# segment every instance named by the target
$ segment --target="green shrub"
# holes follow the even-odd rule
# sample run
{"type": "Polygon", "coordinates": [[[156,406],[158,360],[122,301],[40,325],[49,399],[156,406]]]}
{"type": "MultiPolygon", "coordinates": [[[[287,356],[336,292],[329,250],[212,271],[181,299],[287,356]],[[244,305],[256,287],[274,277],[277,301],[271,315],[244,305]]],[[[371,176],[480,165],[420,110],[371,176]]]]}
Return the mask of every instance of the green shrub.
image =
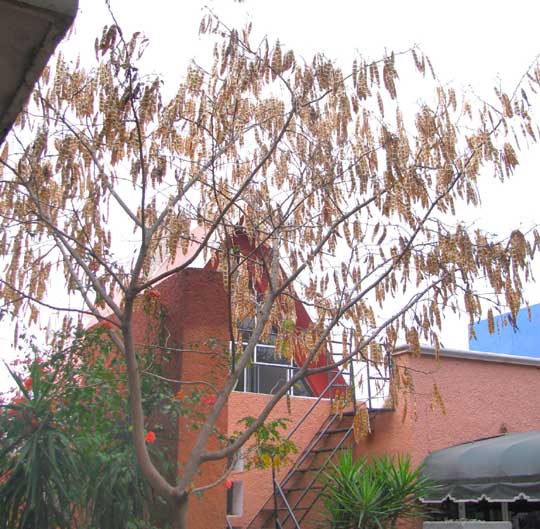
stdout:
{"type": "Polygon", "coordinates": [[[322,479],[325,486],[323,496],[328,526],[332,529],[384,529],[394,527],[398,519],[419,517],[423,512],[425,507],[417,500],[432,489],[433,484],[421,474],[421,468],[412,468],[409,456],[387,457],[373,458],[369,461],[365,458],[354,460],[352,451],[348,450],[340,458],[337,464],[331,466],[322,479]]]}

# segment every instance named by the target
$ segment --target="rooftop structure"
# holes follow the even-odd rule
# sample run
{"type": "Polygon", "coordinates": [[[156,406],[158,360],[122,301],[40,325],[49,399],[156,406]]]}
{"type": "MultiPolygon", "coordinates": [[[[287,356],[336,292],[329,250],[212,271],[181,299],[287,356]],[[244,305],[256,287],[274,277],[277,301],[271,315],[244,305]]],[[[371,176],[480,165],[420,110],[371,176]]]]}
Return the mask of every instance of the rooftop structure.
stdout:
{"type": "Polygon", "coordinates": [[[2,143],[29,96],[36,82],[59,42],[63,38],[76,15],[79,0],[0,0],[0,143],[2,143]]]}
{"type": "Polygon", "coordinates": [[[514,327],[510,314],[504,314],[494,317],[494,332],[490,333],[487,319],[481,321],[474,325],[475,336],[469,340],[469,349],[476,351],[489,352],[507,355],[514,355],[532,357],[540,357],[540,303],[527,308],[522,309],[518,312],[514,327]]]}

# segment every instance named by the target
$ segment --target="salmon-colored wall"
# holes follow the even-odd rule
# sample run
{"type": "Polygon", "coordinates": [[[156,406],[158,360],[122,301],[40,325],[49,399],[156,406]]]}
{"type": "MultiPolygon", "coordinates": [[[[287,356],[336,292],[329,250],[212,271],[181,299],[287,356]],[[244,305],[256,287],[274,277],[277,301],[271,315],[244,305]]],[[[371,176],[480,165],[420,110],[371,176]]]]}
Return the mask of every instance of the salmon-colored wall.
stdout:
{"type": "Polygon", "coordinates": [[[372,421],[373,435],[357,446],[355,451],[357,455],[407,452],[416,466],[432,451],[475,439],[497,435],[504,431],[515,432],[540,428],[540,392],[536,391],[540,378],[540,367],[445,357],[441,356],[437,359],[429,355],[413,356],[409,352],[393,357],[402,372],[406,366],[412,381],[413,393],[402,386],[396,411],[376,414],[372,421]],[[434,386],[435,383],[442,398],[445,414],[436,402],[434,386]],[[405,400],[407,410],[404,416],[405,400]]]}
{"type": "MultiPolygon", "coordinates": [[[[402,385],[396,410],[373,413],[371,419],[372,434],[355,446],[356,455],[409,452],[414,464],[418,464],[432,451],[466,441],[498,434],[504,430],[514,432],[540,428],[540,392],[535,391],[540,373],[538,367],[443,357],[436,359],[429,355],[414,356],[406,352],[394,356],[401,373],[405,367],[410,377],[408,385],[402,385]],[[438,387],[446,414],[442,412],[434,393],[434,383],[438,387]]],[[[228,370],[228,309],[220,273],[205,270],[189,269],[164,281],[157,286],[161,302],[167,309],[165,324],[168,334],[167,346],[179,349],[170,359],[167,371],[169,377],[187,382],[206,381],[218,389],[228,370]]],[[[232,475],[230,479],[244,483],[243,515],[228,518],[234,527],[246,527],[272,493],[271,470],[250,470],[232,475]]],[[[204,493],[202,500],[191,498],[188,520],[191,529],[224,527],[226,512],[226,490],[223,483],[204,493]]],[[[257,416],[272,396],[249,393],[233,392],[217,426],[220,431],[229,435],[242,428],[237,422],[245,416],[257,416]]],[[[300,453],[315,434],[330,412],[330,402],[323,399],[293,438],[300,453]]],[[[290,411],[284,398],[276,407],[268,418],[289,417],[291,428],[314,402],[311,398],[290,397],[290,411]]],[[[176,447],[180,466],[186,459],[197,434],[182,419],[177,430],[178,440],[176,447]]],[[[210,483],[223,474],[226,461],[204,464],[195,486],[210,483]]],[[[216,448],[220,443],[215,437],[208,448],[216,448]]],[[[282,477],[287,469],[281,469],[282,477]]]]}
{"type": "MultiPolygon", "coordinates": [[[[243,516],[229,516],[229,521],[233,527],[246,527],[268,499],[272,493],[272,487],[271,470],[251,469],[253,470],[235,473],[230,477],[234,481],[242,481],[244,488],[243,516]]],[[[235,430],[241,430],[242,426],[238,424],[239,420],[247,416],[257,416],[272,396],[252,393],[233,392],[229,401],[229,433],[233,434],[235,430]]],[[[330,413],[330,402],[325,399],[320,401],[299,429],[293,434],[292,438],[298,449],[299,456],[330,413]]],[[[286,418],[290,420],[289,429],[295,425],[314,402],[313,398],[298,397],[290,396],[290,414],[287,406],[286,399],[282,399],[276,406],[267,420],[278,418],[286,418]]],[[[281,468],[278,478],[285,477],[288,468],[281,468]]],[[[293,460],[298,456],[293,454],[293,460]]]]}
{"type": "Polygon", "coordinates": [[[442,357],[438,360],[426,356],[409,358],[411,370],[414,378],[416,391],[419,396],[416,407],[417,419],[412,430],[411,442],[413,449],[411,453],[413,461],[418,463],[432,451],[467,441],[499,434],[505,431],[516,432],[540,428],[540,392],[536,391],[540,377],[540,368],[531,366],[449,358],[442,357]],[[431,408],[434,382],[439,387],[446,413],[442,414],[437,408],[432,413],[431,408]]]}

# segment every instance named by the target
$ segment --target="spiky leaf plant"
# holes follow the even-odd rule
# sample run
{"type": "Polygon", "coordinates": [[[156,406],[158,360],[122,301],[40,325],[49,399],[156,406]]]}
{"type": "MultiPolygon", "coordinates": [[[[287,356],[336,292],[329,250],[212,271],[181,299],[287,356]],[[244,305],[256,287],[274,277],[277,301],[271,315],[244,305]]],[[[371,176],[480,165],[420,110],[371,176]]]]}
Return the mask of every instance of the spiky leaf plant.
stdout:
{"type": "MultiPolygon", "coordinates": [[[[58,350],[54,348],[45,355],[45,360],[37,357],[35,349],[21,361],[16,369],[8,368],[16,388],[0,404],[0,529],[133,529],[152,529],[152,506],[158,499],[151,491],[137,464],[133,446],[130,442],[129,414],[127,409],[124,365],[100,330],[93,329],[76,334],[69,346],[58,350]]],[[[165,403],[170,401],[170,386],[158,377],[150,376],[144,380],[145,409],[149,417],[165,403]]],[[[151,354],[141,353],[140,359],[150,373],[156,374],[160,371],[151,354]]],[[[149,448],[157,464],[166,469],[153,447],[149,448]]],[[[168,409],[171,416],[175,417],[175,409],[168,409]]]]}
{"type": "Polygon", "coordinates": [[[419,517],[425,509],[418,499],[429,492],[434,485],[421,473],[421,468],[413,468],[409,456],[400,455],[396,458],[387,456],[375,457],[370,460],[363,458],[355,460],[352,451],[348,449],[340,458],[324,475],[323,480],[325,487],[324,498],[327,526],[333,529],[380,529],[393,528],[398,519],[419,517]]]}
{"type": "Polygon", "coordinates": [[[2,434],[0,449],[0,528],[5,529],[67,529],[71,527],[73,507],[77,502],[80,491],[81,465],[70,438],[55,420],[55,398],[54,385],[50,383],[38,364],[33,363],[29,377],[23,380],[15,373],[11,373],[20,391],[20,395],[5,407],[1,418],[2,434]]]}

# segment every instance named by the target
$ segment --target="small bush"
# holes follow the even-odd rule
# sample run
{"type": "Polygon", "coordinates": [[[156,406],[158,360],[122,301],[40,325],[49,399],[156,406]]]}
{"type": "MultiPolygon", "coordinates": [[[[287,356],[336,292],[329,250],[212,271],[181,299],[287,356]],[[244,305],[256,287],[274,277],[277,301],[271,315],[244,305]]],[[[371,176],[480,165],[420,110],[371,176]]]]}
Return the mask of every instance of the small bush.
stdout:
{"type": "Polygon", "coordinates": [[[365,458],[354,460],[351,450],[347,450],[330,470],[326,472],[322,480],[325,486],[323,495],[328,527],[332,529],[379,529],[394,528],[398,519],[419,517],[425,508],[418,500],[432,489],[433,484],[421,474],[421,468],[411,468],[410,456],[387,457],[373,458],[369,461],[365,458]]]}

